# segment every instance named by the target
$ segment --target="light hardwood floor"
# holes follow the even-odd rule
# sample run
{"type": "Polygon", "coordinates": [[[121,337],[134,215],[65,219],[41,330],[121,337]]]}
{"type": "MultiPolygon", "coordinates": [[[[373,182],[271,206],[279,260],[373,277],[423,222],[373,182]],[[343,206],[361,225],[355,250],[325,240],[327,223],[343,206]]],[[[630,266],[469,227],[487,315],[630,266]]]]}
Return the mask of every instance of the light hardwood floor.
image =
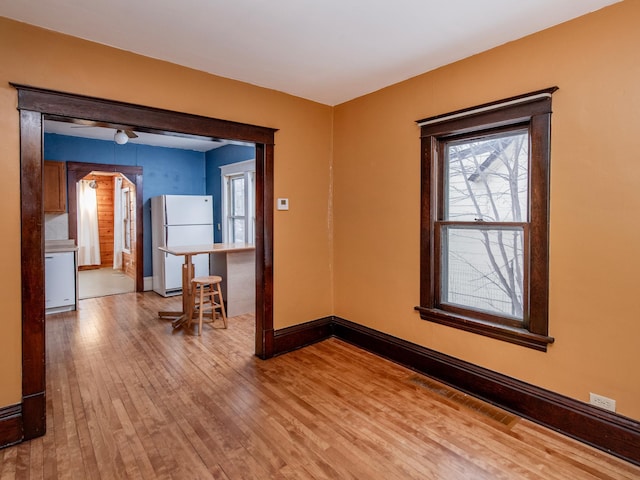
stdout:
{"type": "Polygon", "coordinates": [[[230,318],[228,331],[207,324],[201,337],[172,329],[169,322],[157,319],[156,312],[177,307],[178,299],[164,299],[151,292],[82,300],[80,311],[47,316],[47,436],[0,451],[0,478],[139,479],[456,479],[640,479],[639,468],[519,418],[504,421],[440,395],[432,383],[415,373],[338,340],[332,339],[264,362],[253,356],[254,328],[252,315],[230,318]]]}

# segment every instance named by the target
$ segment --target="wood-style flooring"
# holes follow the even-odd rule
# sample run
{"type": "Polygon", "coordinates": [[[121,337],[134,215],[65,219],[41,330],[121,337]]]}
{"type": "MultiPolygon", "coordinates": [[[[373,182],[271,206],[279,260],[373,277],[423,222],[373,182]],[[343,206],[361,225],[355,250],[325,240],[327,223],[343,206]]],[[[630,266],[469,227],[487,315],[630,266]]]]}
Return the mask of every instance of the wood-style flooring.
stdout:
{"type": "Polygon", "coordinates": [[[164,299],[151,292],[82,300],[79,311],[47,316],[47,435],[0,451],[0,479],[9,479],[299,479],[558,479],[640,479],[639,468],[517,417],[503,419],[491,408],[476,408],[478,401],[466,405],[428,379],[334,338],[267,361],[254,357],[254,320],[252,316],[231,317],[228,330],[207,324],[201,337],[181,330],[173,332],[169,322],[157,319],[156,312],[178,307],[179,298],[164,299]]]}

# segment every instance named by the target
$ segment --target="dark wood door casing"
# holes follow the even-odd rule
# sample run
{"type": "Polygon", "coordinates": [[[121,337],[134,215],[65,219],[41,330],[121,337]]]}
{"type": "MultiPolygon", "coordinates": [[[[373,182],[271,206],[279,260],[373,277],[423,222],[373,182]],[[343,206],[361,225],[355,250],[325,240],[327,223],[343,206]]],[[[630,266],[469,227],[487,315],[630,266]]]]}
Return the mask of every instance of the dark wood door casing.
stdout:
{"type": "Polygon", "coordinates": [[[43,198],[43,118],[67,121],[78,119],[108,123],[118,127],[134,128],[157,133],[171,132],[256,143],[256,355],[263,359],[273,357],[273,173],[275,129],[91,97],[11,83],[17,90],[20,115],[21,206],[22,342],[22,374],[21,437],[25,440],[44,435],[46,426],[45,409],[45,336],[43,198]]]}

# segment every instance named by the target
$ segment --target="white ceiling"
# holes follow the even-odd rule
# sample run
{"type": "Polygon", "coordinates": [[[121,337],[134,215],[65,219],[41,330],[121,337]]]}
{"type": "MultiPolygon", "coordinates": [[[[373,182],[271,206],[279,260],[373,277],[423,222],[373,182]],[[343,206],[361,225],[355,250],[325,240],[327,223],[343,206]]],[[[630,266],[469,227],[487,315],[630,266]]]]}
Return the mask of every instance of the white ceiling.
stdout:
{"type": "MultiPolygon", "coordinates": [[[[203,137],[198,138],[193,135],[186,137],[172,134],[168,132],[164,134],[154,134],[134,130],[138,138],[129,139],[128,143],[196,151],[205,152],[233,143],[239,145],[253,145],[245,143],[226,140],[213,140],[203,137]]],[[[44,120],[44,131],[47,133],[109,141],[114,141],[114,136],[116,132],[116,128],[107,128],[96,126],[83,126],[72,123],[48,120],[44,120]]]]}
{"type": "Polygon", "coordinates": [[[329,105],[335,105],[436,68],[612,4],[620,0],[210,0],[0,0],[0,15],[93,41],[222,76],[277,90],[329,105]]]}

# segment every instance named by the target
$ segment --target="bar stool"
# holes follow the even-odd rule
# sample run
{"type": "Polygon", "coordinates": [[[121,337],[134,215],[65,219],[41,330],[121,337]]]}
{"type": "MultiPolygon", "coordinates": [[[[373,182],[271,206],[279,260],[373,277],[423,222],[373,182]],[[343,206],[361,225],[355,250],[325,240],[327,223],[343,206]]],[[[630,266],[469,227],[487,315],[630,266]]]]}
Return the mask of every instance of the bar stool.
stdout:
{"type": "MultiPolygon", "coordinates": [[[[209,309],[212,323],[215,319],[217,315],[216,309],[220,311],[225,330],[228,326],[221,288],[222,277],[218,276],[202,276],[191,279],[191,305],[198,311],[199,323],[198,335],[201,335],[203,322],[204,311],[209,309]]],[[[188,325],[190,328],[193,315],[189,315],[188,325]]]]}

